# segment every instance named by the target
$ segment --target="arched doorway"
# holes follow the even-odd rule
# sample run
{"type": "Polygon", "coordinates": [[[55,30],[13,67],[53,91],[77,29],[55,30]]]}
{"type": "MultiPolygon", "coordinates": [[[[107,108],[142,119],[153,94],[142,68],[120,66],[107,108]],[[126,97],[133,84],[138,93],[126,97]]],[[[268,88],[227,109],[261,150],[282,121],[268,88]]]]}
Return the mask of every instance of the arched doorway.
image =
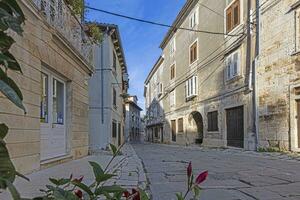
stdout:
{"type": "Polygon", "coordinates": [[[198,144],[202,144],[203,142],[203,118],[201,114],[199,112],[195,111],[190,114],[190,122],[191,122],[196,125],[196,128],[197,134],[195,142],[198,144]]]}

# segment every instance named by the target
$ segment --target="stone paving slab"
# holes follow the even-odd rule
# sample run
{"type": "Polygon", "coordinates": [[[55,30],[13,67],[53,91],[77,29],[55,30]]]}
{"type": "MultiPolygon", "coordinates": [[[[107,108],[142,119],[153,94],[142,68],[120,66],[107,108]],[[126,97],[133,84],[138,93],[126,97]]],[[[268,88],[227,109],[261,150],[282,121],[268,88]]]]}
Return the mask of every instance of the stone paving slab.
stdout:
{"type": "Polygon", "coordinates": [[[209,171],[208,179],[201,186],[203,189],[201,193],[201,200],[284,200],[290,199],[291,200],[300,200],[300,164],[298,160],[279,153],[267,153],[249,152],[241,150],[231,149],[211,149],[195,147],[186,147],[171,145],[149,144],[138,144],[132,145],[143,162],[149,182],[149,186],[154,200],[169,200],[176,199],[175,192],[185,192],[186,184],[186,168],[189,161],[192,161],[194,174],[207,170],[209,171]]]}
{"type": "MultiPolygon", "coordinates": [[[[16,186],[24,198],[31,198],[40,195],[39,189],[44,189],[45,185],[49,184],[48,177],[59,178],[68,178],[72,173],[74,177],[84,176],[83,182],[90,184],[93,182],[94,178],[93,172],[88,162],[93,161],[98,163],[104,168],[108,163],[112,156],[106,152],[98,152],[97,155],[90,156],[77,160],[72,161],[65,163],[46,169],[31,174],[25,175],[32,181],[27,182],[22,179],[17,179],[15,183],[16,186]]],[[[109,182],[111,184],[115,183],[129,189],[135,188],[139,187],[145,189],[147,186],[147,182],[146,178],[141,161],[138,157],[133,149],[130,144],[125,144],[121,151],[122,151],[122,155],[117,157],[111,166],[112,166],[110,172],[116,171],[117,177],[109,182]]],[[[0,195],[0,200],[11,200],[10,195],[6,192],[0,195]]]]}

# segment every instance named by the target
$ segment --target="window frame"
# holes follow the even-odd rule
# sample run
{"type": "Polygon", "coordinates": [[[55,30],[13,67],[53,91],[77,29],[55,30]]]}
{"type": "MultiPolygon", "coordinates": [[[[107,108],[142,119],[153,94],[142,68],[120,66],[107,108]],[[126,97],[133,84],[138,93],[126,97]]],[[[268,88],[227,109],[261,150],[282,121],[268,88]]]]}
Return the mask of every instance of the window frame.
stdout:
{"type": "Polygon", "coordinates": [[[194,76],[193,76],[186,81],[186,99],[189,100],[193,98],[194,97],[198,96],[198,87],[199,89],[198,82],[198,76],[196,75],[194,76]]]}
{"type": "Polygon", "coordinates": [[[183,117],[179,118],[177,120],[177,129],[178,133],[183,133],[184,131],[184,121],[183,117]]]}
{"type": "Polygon", "coordinates": [[[198,60],[199,55],[199,51],[198,38],[189,46],[189,64],[190,66],[197,62],[198,60]],[[196,45],[196,56],[195,60],[192,61],[191,58],[192,60],[192,54],[194,54],[195,52],[192,53],[192,48],[195,44],[196,45]]]}
{"type": "Polygon", "coordinates": [[[169,96],[170,106],[171,108],[176,106],[176,93],[175,89],[171,91],[170,92],[170,98],[169,96]],[[173,100],[172,98],[173,95],[173,100]]]}
{"type": "Polygon", "coordinates": [[[239,76],[240,76],[241,72],[241,50],[240,49],[233,51],[233,52],[226,56],[225,61],[226,81],[229,81],[239,76]],[[238,57],[236,68],[236,73],[234,73],[235,69],[234,64],[234,58],[237,53],[238,57]],[[228,60],[230,59],[232,64],[230,65],[228,65],[228,60]]]}
{"type": "Polygon", "coordinates": [[[219,130],[219,125],[218,120],[219,114],[217,110],[215,111],[211,111],[207,113],[207,131],[210,132],[218,132],[219,130]]]}
{"type": "Polygon", "coordinates": [[[113,86],[113,105],[116,109],[117,105],[117,93],[115,88],[113,86]]]}
{"type": "Polygon", "coordinates": [[[234,0],[224,9],[224,13],[225,19],[224,18],[225,27],[224,25],[225,30],[225,34],[226,32],[227,34],[233,31],[238,27],[241,25],[243,12],[242,11],[243,5],[243,1],[239,0],[234,0]],[[234,7],[235,9],[238,5],[238,21],[235,25],[234,21],[235,17],[234,12],[234,7]],[[228,16],[229,12],[231,14],[230,19],[231,25],[232,26],[228,27],[228,21],[229,23],[228,16]]]}
{"type": "Polygon", "coordinates": [[[199,14],[198,9],[199,11],[198,7],[196,8],[194,8],[196,9],[192,11],[189,17],[189,28],[194,29],[199,23],[199,14]]]}
{"type": "Polygon", "coordinates": [[[174,55],[176,51],[176,39],[175,34],[170,43],[170,55],[173,56],[174,56],[174,55]]]}

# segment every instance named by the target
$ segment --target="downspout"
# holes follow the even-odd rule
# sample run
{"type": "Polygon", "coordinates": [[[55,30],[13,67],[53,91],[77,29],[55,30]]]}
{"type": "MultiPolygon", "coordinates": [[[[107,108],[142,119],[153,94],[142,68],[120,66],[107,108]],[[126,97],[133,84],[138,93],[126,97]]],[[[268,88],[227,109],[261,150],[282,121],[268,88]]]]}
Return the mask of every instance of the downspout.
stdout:
{"type": "Polygon", "coordinates": [[[104,123],[104,79],[103,81],[104,75],[104,62],[103,57],[104,59],[104,54],[103,49],[104,51],[103,45],[105,44],[103,44],[106,39],[107,30],[106,32],[105,30],[103,37],[103,39],[100,45],[101,56],[100,60],[101,58],[101,71],[100,69],[101,73],[100,75],[101,79],[101,121],[103,125],[104,123]]]}
{"type": "Polygon", "coordinates": [[[260,6],[259,4],[260,0],[256,0],[256,40],[255,57],[255,61],[253,67],[253,102],[254,110],[253,108],[254,116],[254,125],[256,130],[255,131],[256,147],[256,151],[260,150],[259,149],[259,122],[258,109],[257,109],[259,105],[258,101],[258,97],[257,93],[258,89],[257,84],[257,79],[256,75],[257,69],[256,69],[259,57],[260,45],[260,33],[259,35],[260,29],[260,6]]]}

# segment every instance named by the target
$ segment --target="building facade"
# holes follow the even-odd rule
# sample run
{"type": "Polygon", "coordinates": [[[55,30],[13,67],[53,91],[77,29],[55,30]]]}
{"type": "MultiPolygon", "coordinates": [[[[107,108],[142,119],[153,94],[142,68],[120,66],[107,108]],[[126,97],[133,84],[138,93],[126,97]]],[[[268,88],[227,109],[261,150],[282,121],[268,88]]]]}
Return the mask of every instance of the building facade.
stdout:
{"type": "Polygon", "coordinates": [[[106,149],[111,142],[117,146],[122,144],[124,140],[125,112],[124,108],[125,104],[124,98],[127,93],[129,82],[126,63],[118,27],[116,25],[106,24],[97,24],[101,29],[103,33],[103,38],[100,45],[94,45],[94,58],[95,72],[89,82],[89,114],[90,136],[90,151],[94,152],[102,149],[106,149]]]}
{"type": "Polygon", "coordinates": [[[126,99],[125,104],[126,115],[125,126],[125,138],[127,141],[138,142],[141,140],[141,133],[142,129],[141,122],[141,118],[140,113],[142,110],[138,105],[138,100],[137,96],[130,96],[126,99]]]}
{"type": "Polygon", "coordinates": [[[26,19],[23,36],[12,35],[16,41],[10,52],[16,57],[22,68],[23,74],[12,72],[10,74],[18,85],[19,85],[24,97],[23,101],[27,112],[26,116],[12,104],[3,96],[0,97],[1,105],[0,121],[6,123],[10,129],[7,139],[7,145],[12,159],[18,171],[24,173],[28,173],[53,164],[72,159],[80,158],[88,154],[88,85],[87,81],[91,74],[93,69],[90,58],[92,58],[92,50],[88,44],[88,39],[85,35],[81,25],[63,1],[57,1],[23,0],[18,2],[25,15],[26,19]]]}
{"type": "MultiPolygon", "coordinates": [[[[256,136],[253,130],[253,123],[251,64],[249,65],[253,55],[247,50],[248,43],[247,32],[251,28],[248,24],[248,0],[231,0],[223,1],[213,0],[209,1],[201,0],[188,0],[173,23],[173,27],[168,32],[161,44],[162,54],[148,76],[145,82],[145,92],[147,115],[146,129],[147,139],[154,142],[173,143],[185,145],[197,143],[207,146],[225,147],[229,146],[247,149],[255,149],[256,136]],[[201,30],[208,30],[215,33],[200,32],[201,30]],[[189,30],[176,29],[175,27],[181,27],[189,30]],[[250,53],[249,61],[246,54],[250,53]]],[[[249,41],[254,40],[254,34],[250,34],[249,41]]],[[[252,0],[251,8],[256,8],[252,0]]]]}
{"type": "Polygon", "coordinates": [[[300,10],[300,2],[296,0],[278,0],[263,2],[261,7],[260,22],[261,20],[259,34],[260,41],[259,56],[257,68],[257,82],[258,92],[257,96],[259,123],[259,131],[260,145],[262,146],[278,148],[282,150],[300,151],[300,116],[299,90],[300,88],[300,58],[299,54],[300,48],[300,28],[299,24],[300,10]]]}

